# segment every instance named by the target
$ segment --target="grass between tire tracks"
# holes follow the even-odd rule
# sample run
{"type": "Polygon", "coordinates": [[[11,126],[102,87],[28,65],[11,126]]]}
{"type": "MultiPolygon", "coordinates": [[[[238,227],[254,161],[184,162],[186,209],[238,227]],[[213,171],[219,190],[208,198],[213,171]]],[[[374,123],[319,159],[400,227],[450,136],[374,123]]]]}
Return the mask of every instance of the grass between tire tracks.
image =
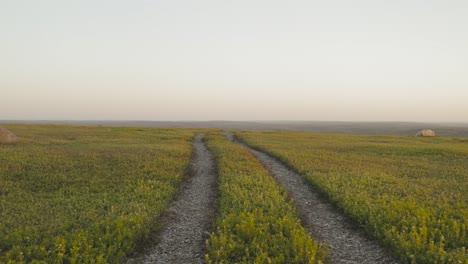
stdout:
{"type": "Polygon", "coordinates": [[[214,230],[207,244],[208,253],[206,259],[208,263],[321,263],[327,260],[327,253],[321,245],[312,239],[301,225],[296,211],[283,188],[279,186],[270,174],[252,154],[244,148],[230,142],[220,134],[211,133],[207,136],[206,141],[208,148],[212,151],[217,163],[219,176],[220,200],[219,214],[214,226],[214,230]]]}
{"type": "Polygon", "coordinates": [[[316,186],[346,213],[354,219],[370,234],[392,248],[404,263],[468,263],[468,140],[452,138],[424,138],[381,136],[360,136],[304,133],[292,132],[239,132],[238,138],[250,145],[280,159],[305,177],[312,185],[316,186]]]}

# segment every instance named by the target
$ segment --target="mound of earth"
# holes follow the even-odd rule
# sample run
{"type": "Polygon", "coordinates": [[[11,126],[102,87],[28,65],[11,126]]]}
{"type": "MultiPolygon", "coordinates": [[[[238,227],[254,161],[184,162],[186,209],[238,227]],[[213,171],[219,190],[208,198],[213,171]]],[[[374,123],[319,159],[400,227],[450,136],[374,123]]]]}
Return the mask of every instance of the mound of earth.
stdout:
{"type": "Polygon", "coordinates": [[[7,129],[5,128],[1,128],[0,126],[0,143],[12,143],[17,141],[17,137],[11,132],[7,129]]]}
{"type": "Polygon", "coordinates": [[[423,137],[434,137],[436,135],[434,131],[429,129],[425,129],[423,130],[422,130],[416,134],[416,136],[423,137]]]}

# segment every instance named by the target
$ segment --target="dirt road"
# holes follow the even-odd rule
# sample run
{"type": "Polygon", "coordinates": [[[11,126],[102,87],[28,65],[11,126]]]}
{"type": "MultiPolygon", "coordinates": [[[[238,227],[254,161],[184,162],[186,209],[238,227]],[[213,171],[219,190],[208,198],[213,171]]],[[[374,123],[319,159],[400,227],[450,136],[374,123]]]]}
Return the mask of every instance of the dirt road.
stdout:
{"type": "Polygon", "coordinates": [[[230,140],[245,147],[251,151],[286,189],[292,197],[297,208],[301,215],[302,223],[309,231],[312,236],[319,241],[327,244],[330,248],[330,255],[331,263],[358,263],[362,264],[367,263],[371,264],[386,263],[398,263],[395,259],[388,254],[377,242],[370,239],[363,234],[360,230],[356,230],[334,206],[320,197],[318,193],[307,183],[304,177],[291,170],[274,158],[264,153],[254,149],[241,142],[237,141],[233,133],[226,134],[230,140]]]}
{"type": "Polygon", "coordinates": [[[166,215],[159,221],[164,228],[159,234],[159,238],[155,239],[160,242],[155,246],[145,251],[142,255],[128,260],[127,263],[204,263],[204,257],[205,241],[209,236],[209,232],[215,213],[215,202],[217,186],[217,179],[215,161],[203,142],[203,135],[198,135],[194,138],[193,145],[195,153],[191,165],[191,177],[184,182],[177,197],[171,204],[166,215]]]}

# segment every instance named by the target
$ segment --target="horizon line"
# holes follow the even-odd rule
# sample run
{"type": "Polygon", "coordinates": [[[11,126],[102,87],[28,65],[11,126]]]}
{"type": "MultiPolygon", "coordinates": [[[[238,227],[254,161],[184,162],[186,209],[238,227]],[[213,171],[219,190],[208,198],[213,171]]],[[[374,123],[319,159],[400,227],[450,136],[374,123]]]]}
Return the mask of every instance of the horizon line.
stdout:
{"type": "Polygon", "coordinates": [[[155,120],[133,119],[0,119],[0,123],[13,122],[162,122],[183,123],[194,122],[192,123],[215,122],[244,122],[257,123],[280,122],[294,122],[303,123],[307,122],[340,123],[400,123],[443,124],[468,124],[468,122],[458,121],[400,121],[396,120],[390,121],[364,120],[347,120],[349,121],[341,120],[299,120],[287,119],[273,120],[269,119],[251,120],[224,120],[220,119],[206,120],[155,120]]]}

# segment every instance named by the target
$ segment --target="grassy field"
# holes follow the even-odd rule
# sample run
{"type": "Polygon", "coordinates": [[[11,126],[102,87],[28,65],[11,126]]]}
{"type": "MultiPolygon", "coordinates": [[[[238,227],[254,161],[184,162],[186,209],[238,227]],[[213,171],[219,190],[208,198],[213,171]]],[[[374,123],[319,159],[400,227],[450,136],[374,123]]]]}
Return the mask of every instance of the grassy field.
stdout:
{"type": "Polygon", "coordinates": [[[220,199],[219,215],[215,225],[215,229],[210,239],[207,243],[208,252],[206,259],[208,263],[322,263],[326,258],[326,252],[320,245],[309,237],[306,231],[301,225],[297,215],[283,188],[279,186],[273,178],[255,157],[246,149],[228,141],[224,136],[218,134],[208,136],[207,145],[212,151],[218,164],[220,199]]]}
{"type": "Polygon", "coordinates": [[[7,125],[7,127],[22,139],[16,144],[0,145],[0,263],[118,263],[143,240],[158,227],[157,220],[172,198],[187,171],[192,151],[191,140],[195,132],[190,130],[91,127],[32,125],[7,125]]]}
{"type": "Polygon", "coordinates": [[[239,132],[237,137],[250,145],[274,155],[305,176],[311,184],[317,187],[370,234],[380,240],[394,251],[404,263],[468,263],[468,140],[452,138],[427,138],[376,136],[361,136],[303,133],[259,132],[239,132]]]}
{"type": "MultiPolygon", "coordinates": [[[[11,124],[5,126],[21,138],[16,144],[0,144],[0,263],[120,263],[160,227],[157,220],[166,209],[188,171],[192,153],[192,137],[201,130],[176,129],[97,127],[11,124]]],[[[291,132],[239,132],[236,136],[250,145],[276,156],[305,177],[369,234],[388,246],[405,263],[468,263],[468,139],[340,135],[291,132]]],[[[301,224],[297,212],[285,191],[253,155],[246,149],[230,142],[219,132],[205,130],[207,145],[216,159],[219,178],[219,206],[211,237],[206,243],[207,251],[206,260],[210,263],[318,263],[328,261],[328,252],[308,234],[301,224]]]]}

